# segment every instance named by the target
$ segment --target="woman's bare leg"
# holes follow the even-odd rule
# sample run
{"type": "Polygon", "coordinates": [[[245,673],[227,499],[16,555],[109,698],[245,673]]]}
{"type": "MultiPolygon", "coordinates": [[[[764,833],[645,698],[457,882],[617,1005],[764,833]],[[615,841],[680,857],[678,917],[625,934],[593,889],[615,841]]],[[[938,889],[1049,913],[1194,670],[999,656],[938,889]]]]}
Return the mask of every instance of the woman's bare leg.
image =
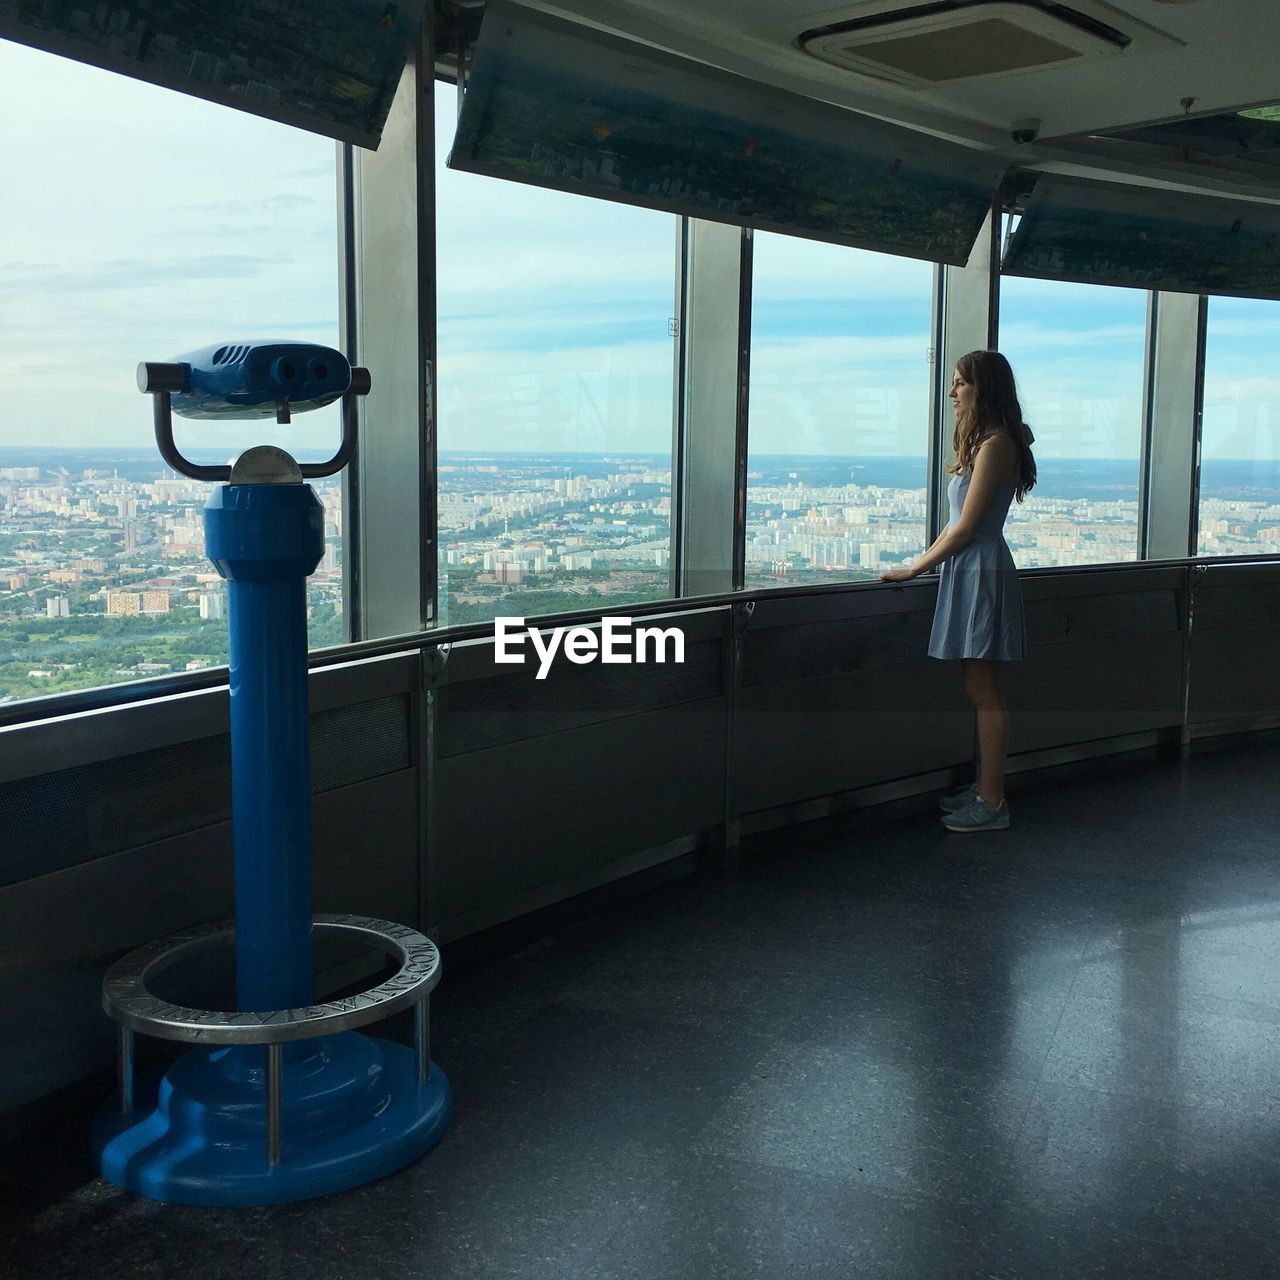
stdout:
{"type": "Polygon", "coordinates": [[[966,692],[976,708],[978,729],[978,791],[983,800],[998,808],[1005,800],[1004,786],[1010,719],[1001,681],[1001,663],[995,660],[963,659],[966,692]]]}

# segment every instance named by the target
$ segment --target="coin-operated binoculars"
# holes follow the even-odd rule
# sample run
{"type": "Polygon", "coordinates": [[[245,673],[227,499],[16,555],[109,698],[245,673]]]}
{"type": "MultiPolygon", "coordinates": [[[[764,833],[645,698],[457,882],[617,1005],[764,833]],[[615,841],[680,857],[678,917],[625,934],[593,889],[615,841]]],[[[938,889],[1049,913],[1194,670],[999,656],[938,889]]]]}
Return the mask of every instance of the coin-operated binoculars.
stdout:
{"type": "Polygon", "coordinates": [[[305,478],[336,474],[355,451],[356,398],[370,391],[370,375],[333,349],[293,342],[241,342],[208,348],[167,363],[140,364],[138,388],[153,396],[156,441],[167,464],[187,477],[224,482],[209,495],[204,514],[207,553],[228,584],[235,921],[193,929],[140,947],[113,966],[104,980],[103,1008],[118,1024],[119,1096],[102,1109],[94,1134],[103,1176],[117,1185],[161,1201],[203,1205],[267,1204],[298,1200],[360,1185],[411,1162],[439,1140],[451,1119],[451,1086],[429,1057],[428,996],[440,978],[439,952],[428,938],[407,927],[363,916],[313,916],[305,580],[324,553],[322,507],[305,478]],[[173,439],[171,412],[194,418],[277,418],[343,400],[343,434],[337,454],[324,463],[299,465],[285,450],[265,445],[248,449],[228,466],[198,465],[180,454],[173,439]],[[202,949],[231,942],[235,947],[236,1011],[203,1010],[156,997],[150,985],[162,972],[202,949]],[[389,955],[399,965],[392,977],[358,994],[320,1004],[315,1001],[313,934],[337,934],[389,955]],[[135,1032],[193,1044],[161,1075],[135,1075],[133,1046],[135,1032]],[[353,1029],[414,1007],[414,1047],[366,1036],[353,1029]]]}

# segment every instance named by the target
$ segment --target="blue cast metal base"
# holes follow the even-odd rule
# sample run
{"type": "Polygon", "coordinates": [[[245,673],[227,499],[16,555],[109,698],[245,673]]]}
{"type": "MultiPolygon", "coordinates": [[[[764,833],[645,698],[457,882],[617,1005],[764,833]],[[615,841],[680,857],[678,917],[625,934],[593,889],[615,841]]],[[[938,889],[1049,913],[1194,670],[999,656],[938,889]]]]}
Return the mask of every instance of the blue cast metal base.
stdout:
{"type": "Polygon", "coordinates": [[[352,1031],[284,1046],[281,1159],[274,1168],[267,1164],[265,1050],[257,1045],[185,1052],[163,1075],[138,1075],[133,1112],[122,1114],[115,1098],[104,1106],[95,1124],[94,1143],[103,1176],[118,1186],[161,1202],[210,1206],[261,1205],[297,1201],[358,1186],[396,1170],[418,1158],[441,1138],[451,1119],[452,1093],[445,1075],[432,1063],[426,1084],[418,1083],[415,1054],[407,1047],[352,1031]]]}

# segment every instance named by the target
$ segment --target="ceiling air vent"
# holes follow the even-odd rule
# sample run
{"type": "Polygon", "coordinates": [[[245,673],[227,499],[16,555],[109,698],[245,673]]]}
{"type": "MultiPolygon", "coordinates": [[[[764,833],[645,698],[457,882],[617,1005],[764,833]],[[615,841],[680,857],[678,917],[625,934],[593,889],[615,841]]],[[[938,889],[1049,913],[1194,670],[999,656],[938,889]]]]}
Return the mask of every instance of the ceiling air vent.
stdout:
{"type": "Polygon", "coordinates": [[[1133,38],[1092,13],[1104,7],[1093,3],[1076,8],[1043,0],[938,0],[928,4],[860,6],[863,14],[802,33],[797,42],[802,49],[826,61],[881,79],[911,84],[935,84],[983,76],[1002,75],[1076,64],[1118,54],[1130,47],[1133,38]]]}

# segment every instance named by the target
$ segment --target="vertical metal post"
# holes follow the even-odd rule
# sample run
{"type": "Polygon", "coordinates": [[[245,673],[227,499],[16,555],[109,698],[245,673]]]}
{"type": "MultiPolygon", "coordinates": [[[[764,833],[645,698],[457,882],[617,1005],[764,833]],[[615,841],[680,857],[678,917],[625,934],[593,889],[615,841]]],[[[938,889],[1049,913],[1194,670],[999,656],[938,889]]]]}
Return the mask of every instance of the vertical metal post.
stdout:
{"type": "Polygon", "coordinates": [[[1196,591],[1208,571],[1208,565],[1200,564],[1187,567],[1185,581],[1185,606],[1183,644],[1181,722],[1179,729],[1179,741],[1180,755],[1184,760],[1189,757],[1191,748],[1191,725],[1190,718],[1191,678],[1194,654],[1194,619],[1196,591]]]}
{"type": "Polygon", "coordinates": [[[134,1033],[131,1028],[119,1024],[117,1031],[117,1066],[120,1109],[122,1114],[132,1113],[134,1098],[134,1033]]]}
{"type": "Polygon", "coordinates": [[[751,228],[743,228],[741,237],[738,308],[739,332],[734,476],[732,571],[732,589],[741,591],[746,585],[745,559],[748,453],[751,334],[752,330],[753,234],[751,228]]]}
{"type": "Polygon", "coordinates": [[[755,600],[732,605],[728,611],[725,651],[726,668],[724,682],[727,704],[725,746],[726,750],[723,807],[723,865],[726,870],[736,870],[740,863],[740,834],[741,826],[737,782],[736,720],[742,685],[744,633],[754,613],[755,600]]]}
{"type": "Polygon", "coordinates": [[[439,857],[436,816],[439,767],[438,742],[441,691],[452,646],[446,644],[433,648],[424,648],[420,654],[420,681],[416,704],[418,791],[419,802],[418,925],[422,932],[434,937],[437,921],[438,906],[436,886],[439,857]]]}
{"type": "Polygon", "coordinates": [[[429,996],[425,996],[414,1005],[414,1046],[419,1084],[426,1084],[430,1068],[429,1054],[430,1050],[429,1017],[429,996]]]}
{"type": "Polygon", "coordinates": [[[281,1157],[282,1131],[282,1068],[283,1046],[277,1043],[266,1046],[266,1130],[267,1162],[270,1167],[278,1167],[281,1157]]]}

